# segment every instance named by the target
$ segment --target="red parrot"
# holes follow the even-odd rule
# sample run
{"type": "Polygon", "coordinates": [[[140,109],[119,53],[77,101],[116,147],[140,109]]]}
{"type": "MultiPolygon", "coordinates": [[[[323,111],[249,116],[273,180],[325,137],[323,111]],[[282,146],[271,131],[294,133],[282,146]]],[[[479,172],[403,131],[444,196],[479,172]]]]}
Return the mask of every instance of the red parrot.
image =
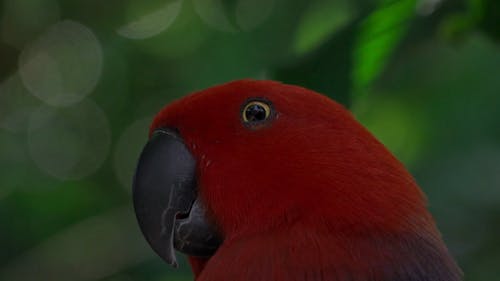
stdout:
{"type": "Polygon", "coordinates": [[[188,255],[196,280],[201,281],[283,281],[460,281],[462,273],[449,253],[426,206],[426,199],[413,178],[401,163],[341,105],[322,95],[301,87],[270,81],[240,80],[203,90],[171,103],[161,110],[152,123],[149,140],[140,157],[133,183],[134,206],[141,230],[152,247],[167,263],[177,266],[174,249],[188,255]]]}

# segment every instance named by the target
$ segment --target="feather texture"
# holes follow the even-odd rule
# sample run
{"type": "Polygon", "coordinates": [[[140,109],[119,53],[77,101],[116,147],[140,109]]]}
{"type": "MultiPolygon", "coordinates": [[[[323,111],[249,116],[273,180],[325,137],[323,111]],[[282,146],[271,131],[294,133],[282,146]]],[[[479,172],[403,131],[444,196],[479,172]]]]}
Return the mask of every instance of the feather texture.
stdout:
{"type": "Polygon", "coordinates": [[[163,109],[153,123],[151,130],[163,126],[174,127],[178,129],[197,159],[199,191],[211,217],[226,239],[213,257],[205,260],[190,258],[198,281],[300,280],[377,281],[458,281],[461,277],[460,271],[449,254],[426,207],[425,197],[405,167],[342,106],[326,97],[306,89],[270,81],[242,80],[204,90],[177,101],[163,109]],[[241,109],[246,100],[258,97],[271,101],[275,114],[266,126],[254,130],[249,129],[241,123],[241,109]]]}

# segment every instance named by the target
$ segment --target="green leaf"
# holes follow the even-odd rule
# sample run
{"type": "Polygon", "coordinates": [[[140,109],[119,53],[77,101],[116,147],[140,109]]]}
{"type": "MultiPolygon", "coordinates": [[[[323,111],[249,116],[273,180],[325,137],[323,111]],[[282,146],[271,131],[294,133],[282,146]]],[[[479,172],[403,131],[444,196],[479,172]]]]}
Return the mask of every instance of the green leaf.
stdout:
{"type": "Polygon", "coordinates": [[[135,20],[128,23],[117,30],[117,33],[129,39],[144,39],[152,37],[161,33],[170,27],[177,17],[178,16],[182,6],[182,0],[178,0],[174,2],[169,2],[162,7],[151,12],[135,20]]]}
{"type": "Polygon", "coordinates": [[[375,80],[384,68],[390,56],[402,39],[415,13],[416,0],[400,0],[387,4],[383,4],[366,18],[361,24],[354,52],[354,65],[352,73],[352,78],[354,86],[354,93],[358,94],[375,80]]]}
{"type": "Polygon", "coordinates": [[[355,18],[356,11],[352,5],[352,1],[344,0],[333,1],[317,1],[312,3],[304,14],[299,24],[293,48],[294,53],[298,54],[302,54],[310,51],[325,41],[326,39],[337,31],[344,27],[355,18]]]}

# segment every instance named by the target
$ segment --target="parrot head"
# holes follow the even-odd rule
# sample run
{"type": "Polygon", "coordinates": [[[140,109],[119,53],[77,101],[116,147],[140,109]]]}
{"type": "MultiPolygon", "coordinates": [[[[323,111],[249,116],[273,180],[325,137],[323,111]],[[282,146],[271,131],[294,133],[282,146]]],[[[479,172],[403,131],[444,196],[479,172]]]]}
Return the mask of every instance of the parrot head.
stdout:
{"type": "Polygon", "coordinates": [[[426,207],[425,197],[403,165],[341,105],[322,95],[303,88],[271,81],[240,80],[203,90],[169,104],[158,113],[150,127],[150,138],[141,155],[134,180],[133,193],[135,210],[142,232],[154,250],[169,264],[177,265],[175,249],[190,256],[195,274],[208,280],[459,280],[460,271],[449,254],[426,207]],[[305,272],[316,272],[325,278],[293,279],[285,276],[303,276],[305,272]],[[230,268],[233,263],[240,264],[246,274],[259,277],[244,279],[242,273],[230,268]],[[271,272],[270,279],[262,272],[271,272]]]}

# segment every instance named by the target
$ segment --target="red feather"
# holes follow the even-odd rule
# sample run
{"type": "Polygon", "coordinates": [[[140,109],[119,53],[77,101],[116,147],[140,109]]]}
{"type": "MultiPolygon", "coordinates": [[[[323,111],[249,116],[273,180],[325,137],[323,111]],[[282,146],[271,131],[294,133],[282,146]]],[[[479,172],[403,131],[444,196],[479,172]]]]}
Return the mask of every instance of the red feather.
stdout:
{"type": "Polygon", "coordinates": [[[450,256],[426,207],[425,198],[412,177],[398,160],[340,105],[324,96],[303,88],[270,81],[243,80],[207,89],[177,101],[163,109],[155,119],[151,129],[163,126],[175,127],[179,130],[198,161],[198,177],[201,196],[225,238],[224,243],[214,256],[207,260],[192,260],[192,265],[199,281],[218,280],[354,280],[364,281],[421,280],[460,281],[460,271],[450,256]],[[265,98],[271,102],[277,116],[266,126],[253,131],[241,124],[241,108],[245,101],[254,97],[265,98]]]}

